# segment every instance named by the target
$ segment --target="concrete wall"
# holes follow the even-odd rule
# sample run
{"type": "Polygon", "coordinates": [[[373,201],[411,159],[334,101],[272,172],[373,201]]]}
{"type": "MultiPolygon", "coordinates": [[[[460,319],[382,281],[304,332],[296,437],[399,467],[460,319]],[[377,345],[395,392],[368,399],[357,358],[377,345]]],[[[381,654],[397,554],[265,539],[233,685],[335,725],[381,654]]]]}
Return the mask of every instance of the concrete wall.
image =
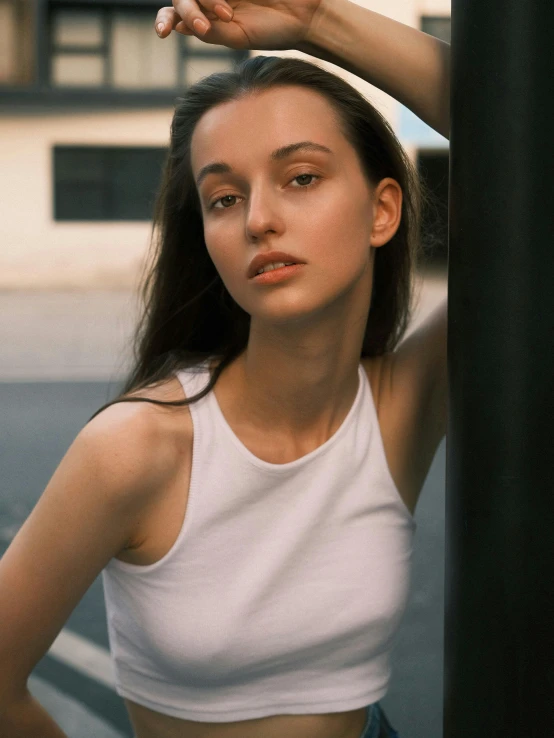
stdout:
{"type": "MultiPolygon", "coordinates": [[[[2,114],[0,121],[0,289],[93,289],[136,288],[148,247],[151,222],[56,222],[53,218],[53,146],[62,144],[167,146],[173,107],[167,109],[85,112],[60,112],[2,114]]],[[[319,64],[342,76],[372,101],[393,126],[411,158],[415,160],[420,133],[410,134],[410,125],[419,120],[411,121],[407,111],[388,95],[337,66],[318,60],[319,64]]],[[[421,14],[450,15],[450,0],[360,0],[359,4],[417,28],[421,14]]],[[[443,146],[446,142],[424,126],[424,134],[431,137],[429,146],[443,146]]],[[[299,52],[281,51],[270,53],[312,59],[299,52]]]]}
{"type": "Polygon", "coordinates": [[[54,113],[29,115],[7,116],[0,117],[0,205],[1,211],[0,288],[133,287],[148,246],[151,222],[56,222],[53,218],[53,146],[61,144],[90,145],[140,145],[167,146],[173,108],[163,110],[145,111],[54,113]]]}

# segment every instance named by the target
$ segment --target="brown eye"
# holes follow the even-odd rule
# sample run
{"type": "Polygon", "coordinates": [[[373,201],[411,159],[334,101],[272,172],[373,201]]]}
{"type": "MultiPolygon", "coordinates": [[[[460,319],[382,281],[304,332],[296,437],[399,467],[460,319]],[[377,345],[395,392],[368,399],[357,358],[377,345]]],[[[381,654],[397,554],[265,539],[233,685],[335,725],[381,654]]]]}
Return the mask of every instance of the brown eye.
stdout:
{"type": "MultiPolygon", "coordinates": [[[[221,202],[228,199],[229,198],[237,198],[237,196],[231,195],[225,195],[213,202],[209,207],[210,210],[215,208],[215,205],[219,202],[221,202]]],[[[219,209],[230,209],[228,208],[222,207],[224,208],[216,208],[219,209]]],[[[226,203],[229,204],[233,204],[231,203],[226,203]]]]}
{"type": "MultiPolygon", "coordinates": [[[[316,175],[305,174],[301,174],[299,175],[298,175],[294,178],[297,180],[303,177],[310,178],[312,178],[316,175]]],[[[312,184],[310,183],[303,183],[306,184],[312,184]]]]}

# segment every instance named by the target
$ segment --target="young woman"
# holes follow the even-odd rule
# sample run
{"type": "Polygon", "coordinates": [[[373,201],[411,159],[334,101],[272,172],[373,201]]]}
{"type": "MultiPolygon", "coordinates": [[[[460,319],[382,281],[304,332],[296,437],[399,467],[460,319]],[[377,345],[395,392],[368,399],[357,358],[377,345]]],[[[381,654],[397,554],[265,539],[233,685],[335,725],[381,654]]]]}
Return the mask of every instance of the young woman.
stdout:
{"type": "MultiPolygon", "coordinates": [[[[432,460],[446,429],[446,305],[442,305],[419,330],[401,342],[409,320],[424,191],[410,162],[386,121],[364,97],[339,77],[303,60],[254,56],[232,73],[215,74],[190,87],[178,102],[171,129],[170,148],[154,220],[159,235],[153,264],[144,285],[145,311],[136,336],[136,364],[119,398],[100,409],[78,434],[33,511],[0,562],[0,713],[5,735],[52,737],[64,735],[27,690],[28,677],[94,579],[102,572],[117,691],[125,700],[137,738],[370,738],[396,735],[380,706],[390,681],[389,655],[407,602],[416,503],[432,460]]],[[[173,29],[191,34],[196,18],[211,21],[204,41],[244,49],[298,49],[339,64],[394,95],[444,135],[448,135],[448,45],[345,0],[232,1],[233,19],[224,19],[225,0],[181,0],[157,13],[164,37],[173,29]]]]}

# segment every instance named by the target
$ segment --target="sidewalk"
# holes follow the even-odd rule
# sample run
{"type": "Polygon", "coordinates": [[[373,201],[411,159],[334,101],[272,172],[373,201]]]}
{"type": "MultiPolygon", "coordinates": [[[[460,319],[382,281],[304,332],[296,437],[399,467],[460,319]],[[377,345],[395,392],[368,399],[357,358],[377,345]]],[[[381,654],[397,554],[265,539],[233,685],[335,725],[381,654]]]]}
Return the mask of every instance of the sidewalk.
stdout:
{"type": "MultiPolygon", "coordinates": [[[[137,316],[137,296],[128,291],[53,292],[45,291],[2,291],[0,297],[0,381],[122,381],[130,365],[131,355],[130,344],[137,316]]],[[[420,281],[421,293],[408,333],[412,332],[447,295],[446,278],[428,277],[420,281]]]]}

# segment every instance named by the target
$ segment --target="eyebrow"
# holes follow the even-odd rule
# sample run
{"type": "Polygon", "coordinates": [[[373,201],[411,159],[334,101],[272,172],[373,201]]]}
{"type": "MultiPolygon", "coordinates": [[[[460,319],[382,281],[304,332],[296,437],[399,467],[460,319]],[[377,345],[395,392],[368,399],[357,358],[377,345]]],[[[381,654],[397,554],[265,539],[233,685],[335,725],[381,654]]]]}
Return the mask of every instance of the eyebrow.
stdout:
{"type": "MultiPolygon", "coordinates": [[[[325,146],[311,141],[303,141],[292,143],[279,148],[272,152],[270,158],[273,161],[283,160],[297,151],[314,151],[323,152],[333,155],[332,150],[325,146]]],[[[216,174],[229,173],[233,171],[231,167],[227,163],[219,161],[208,164],[201,169],[196,180],[197,187],[199,187],[204,179],[210,174],[216,174]]]]}

